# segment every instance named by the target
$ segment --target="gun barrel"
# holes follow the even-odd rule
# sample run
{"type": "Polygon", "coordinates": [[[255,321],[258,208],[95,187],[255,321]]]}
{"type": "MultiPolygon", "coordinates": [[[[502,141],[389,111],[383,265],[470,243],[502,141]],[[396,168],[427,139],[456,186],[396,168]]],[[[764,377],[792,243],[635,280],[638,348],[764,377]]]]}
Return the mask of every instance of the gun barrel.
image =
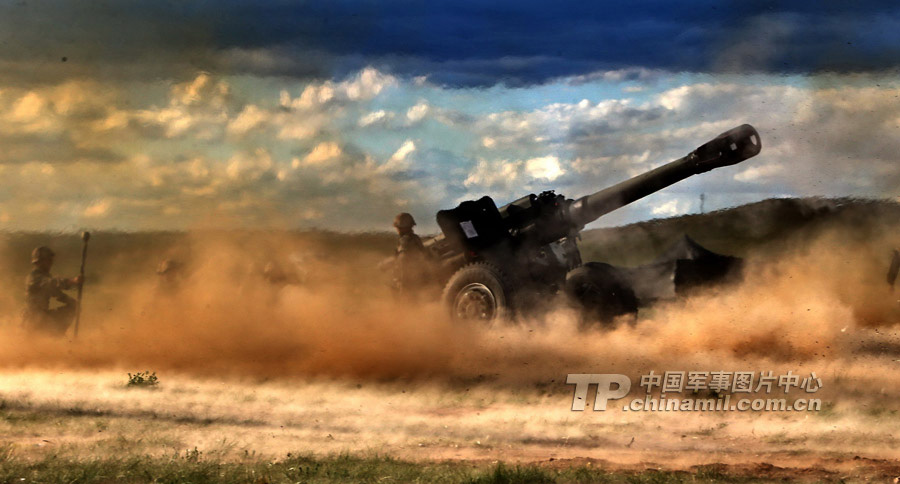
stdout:
{"type": "Polygon", "coordinates": [[[694,175],[706,172],[719,167],[737,164],[758,154],[761,149],[761,142],[758,132],[750,124],[744,124],[721,134],[712,140],[699,147],[686,156],[650,171],[590,195],[578,199],[571,203],[569,210],[570,220],[580,228],[606,214],[694,175]]]}

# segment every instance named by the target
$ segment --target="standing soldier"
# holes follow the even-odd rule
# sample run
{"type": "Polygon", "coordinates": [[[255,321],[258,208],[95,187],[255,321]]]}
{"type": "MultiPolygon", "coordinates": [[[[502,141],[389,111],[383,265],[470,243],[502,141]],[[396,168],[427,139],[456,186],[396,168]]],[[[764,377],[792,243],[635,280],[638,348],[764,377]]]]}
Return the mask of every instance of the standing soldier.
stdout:
{"type": "Polygon", "coordinates": [[[26,328],[60,335],[64,334],[72,323],[77,307],[75,299],[61,291],[76,288],[83,282],[82,275],[71,278],[56,278],[51,276],[50,271],[54,261],[55,254],[49,247],[41,246],[33,250],[31,261],[35,268],[28,276],[26,282],[27,297],[23,323],[26,328]],[[64,305],[54,309],[50,308],[51,299],[55,299],[64,305]]]}
{"type": "Polygon", "coordinates": [[[156,272],[159,277],[159,283],[158,287],[164,292],[175,293],[178,289],[184,274],[184,266],[179,260],[172,258],[166,258],[159,263],[156,272]]]}
{"type": "Polygon", "coordinates": [[[416,224],[411,214],[404,212],[396,216],[393,224],[399,235],[398,247],[396,251],[396,259],[394,265],[394,281],[396,289],[401,293],[406,294],[411,293],[411,289],[420,287],[426,281],[429,271],[429,255],[419,236],[414,233],[413,228],[416,224]]]}

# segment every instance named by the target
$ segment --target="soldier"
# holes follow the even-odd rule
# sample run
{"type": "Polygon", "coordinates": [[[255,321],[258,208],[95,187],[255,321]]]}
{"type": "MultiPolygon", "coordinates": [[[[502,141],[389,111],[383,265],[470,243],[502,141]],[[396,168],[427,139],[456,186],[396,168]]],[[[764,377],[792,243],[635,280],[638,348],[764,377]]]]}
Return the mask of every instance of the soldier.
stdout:
{"type": "Polygon", "coordinates": [[[394,264],[394,280],[395,288],[401,293],[410,293],[411,289],[420,287],[427,279],[429,271],[429,254],[419,236],[414,233],[413,228],[416,224],[411,214],[404,212],[396,216],[393,224],[399,235],[399,239],[394,264]]]}
{"type": "Polygon", "coordinates": [[[286,269],[285,266],[274,260],[269,260],[262,270],[262,277],[270,284],[277,287],[282,287],[290,285],[299,285],[303,282],[303,278],[294,267],[288,266],[286,269]]]}
{"type": "Polygon", "coordinates": [[[50,271],[54,261],[54,252],[45,246],[33,249],[31,262],[36,267],[28,276],[26,282],[27,297],[23,323],[27,329],[39,330],[63,336],[72,323],[76,310],[76,300],[61,291],[78,287],[83,282],[82,275],[71,278],[56,278],[51,276],[50,271]],[[64,305],[55,309],[50,309],[51,299],[55,299],[64,305]]]}
{"type": "Polygon", "coordinates": [[[165,258],[158,264],[156,272],[159,277],[158,284],[158,288],[163,292],[173,294],[177,292],[184,276],[184,265],[180,260],[172,258],[165,258]]]}

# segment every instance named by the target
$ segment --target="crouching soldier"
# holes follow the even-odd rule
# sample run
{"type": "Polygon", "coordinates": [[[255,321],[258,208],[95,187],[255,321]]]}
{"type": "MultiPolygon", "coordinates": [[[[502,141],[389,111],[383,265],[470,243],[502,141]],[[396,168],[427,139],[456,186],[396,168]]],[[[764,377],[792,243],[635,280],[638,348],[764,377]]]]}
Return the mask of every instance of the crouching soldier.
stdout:
{"type": "Polygon", "coordinates": [[[83,281],[81,276],[70,278],[60,278],[52,277],[50,273],[54,260],[55,254],[50,248],[44,246],[33,249],[31,261],[35,268],[28,276],[26,282],[27,299],[23,320],[23,326],[28,329],[41,331],[62,336],[72,323],[76,312],[76,301],[62,290],[77,288],[83,281]],[[51,309],[51,299],[56,299],[63,306],[51,309]]]}

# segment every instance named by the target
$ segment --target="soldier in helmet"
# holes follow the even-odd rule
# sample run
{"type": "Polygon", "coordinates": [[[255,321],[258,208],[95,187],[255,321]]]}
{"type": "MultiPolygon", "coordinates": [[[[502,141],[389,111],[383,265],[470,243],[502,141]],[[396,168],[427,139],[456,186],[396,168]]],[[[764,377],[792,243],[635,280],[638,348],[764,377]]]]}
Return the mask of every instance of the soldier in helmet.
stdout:
{"type": "Polygon", "coordinates": [[[396,289],[401,293],[410,293],[411,289],[419,287],[426,281],[429,270],[429,255],[419,236],[414,233],[413,228],[416,224],[411,214],[404,212],[396,216],[393,224],[399,235],[398,247],[396,253],[394,267],[394,281],[396,289]]]}
{"type": "Polygon", "coordinates": [[[270,284],[277,287],[282,287],[290,285],[299,285],[303,282],[303,278],[294,264],[283,264],[275,260],[269,260],[263,268],[262,273],[263,278],[270,284]]]}
{"type": "Polygon", "coordinates": [[[173,258],[165,258],[157,266],[156,272],[159,277],[158,282],[158,289],[162,292],[168,294],[175,294],[179,288],[184,277],[184,265],[180,260],[173,258]]]}
{"type": "Polygon", "coordinates": [[[28,276],[26,282],[27,297],[23,323],[26,328],[43,331],[60,335],[64,334],[73,321],[76,309],[76,301],[62,291],[80,286],[83,281],[81,276],[70,278],[60,278],[52,277],[50,273],[54,260],[55,253],[48,247],[42,246],[33,250],[31,261],[35,268],[28,276]],[[63,305],[54,309],[50,308],[52,299],[55,299],[63,305]]]}

